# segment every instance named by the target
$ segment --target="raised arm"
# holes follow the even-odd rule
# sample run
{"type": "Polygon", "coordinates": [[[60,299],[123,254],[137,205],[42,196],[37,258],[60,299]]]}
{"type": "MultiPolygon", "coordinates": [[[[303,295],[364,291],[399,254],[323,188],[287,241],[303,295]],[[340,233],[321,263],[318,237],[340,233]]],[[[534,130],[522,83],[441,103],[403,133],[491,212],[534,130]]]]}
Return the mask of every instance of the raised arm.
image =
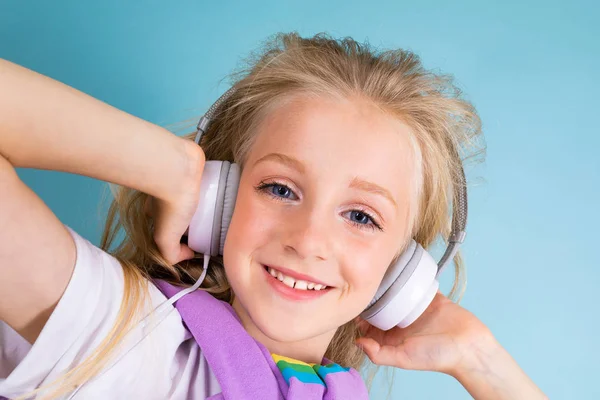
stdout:
{"type": "Polygon", "coordinates": [[[7,323],[31,343],[35,341],[68,284],[76,260],[75,247],[71,237],[63,225],[39,197],[18,178],[14,168],[19,167],[58,170],[87,176],[137,189],[172,205],[188,182],[196,180],[203,166],[203,152],[191,142],[184,140],[162,128],[121,111],[63,84],[7,61],[0,60],[0,294],[0,319],[7,323]]]}

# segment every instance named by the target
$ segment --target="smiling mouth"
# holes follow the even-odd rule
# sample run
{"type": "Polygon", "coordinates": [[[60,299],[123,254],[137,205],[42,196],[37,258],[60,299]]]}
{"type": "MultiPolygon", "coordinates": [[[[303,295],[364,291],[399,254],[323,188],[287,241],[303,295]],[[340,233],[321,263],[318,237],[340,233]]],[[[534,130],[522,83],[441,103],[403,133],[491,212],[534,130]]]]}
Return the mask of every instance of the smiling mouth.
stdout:
{"type": "Polygon", "coordinates": [[[322,291],[330,288],[331,287],[321,284],[312,282],[305,280],[296,279],[291,277],[274,268],[269,266],[263,265],[266,271],[273,277],[278,280],[285,285],[291,288],[299,290],[310,291],[322,291]]]}

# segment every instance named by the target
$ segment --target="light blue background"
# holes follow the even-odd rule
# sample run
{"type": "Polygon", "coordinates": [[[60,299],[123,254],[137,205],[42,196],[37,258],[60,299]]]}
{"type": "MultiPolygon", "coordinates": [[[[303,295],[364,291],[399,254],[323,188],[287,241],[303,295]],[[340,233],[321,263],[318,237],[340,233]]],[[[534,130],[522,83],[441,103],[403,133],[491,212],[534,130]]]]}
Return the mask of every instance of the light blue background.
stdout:
{"type": "MultiPolygon", "coordinates": [[[[297,30],[306,35],[326,31],[336,36],[350,36],[382,47],[407,47],[419,53],[427,66],[452,73],[482,115],[488,148],[487,162],[468,174],[486,180],[471,186],[468,234],[464,248],[470,282],[462,304],[484,321],[524,369],[552,399],[600,399],[597,377],[599,356],[597,290],[600,279],[597,238],[600,216],[598,209],[600,164],[598,153],[600,39],[598,2],[590,1],[505,1],[499,2],[451,1],[221,1],[213,3],[196,1],[53,1],[1,1],[0,6],[0,56],[46,74],[140,117],[164,125],[200,114],[227,86],[218,82],[267,36],[277,31],[297,30]]],[[[20,174],[63,221],[97,244],[100,233],[99,199],[104,185],[88,178],[52,172],[20,170],[20,174]]],[[[454,379],[437,373],[396,371],[392,398],[421,399],[464,399],[470,396],[454,379]]],[[[385,389],[376,389],[372,398],[384,398],[385,389]]]]}

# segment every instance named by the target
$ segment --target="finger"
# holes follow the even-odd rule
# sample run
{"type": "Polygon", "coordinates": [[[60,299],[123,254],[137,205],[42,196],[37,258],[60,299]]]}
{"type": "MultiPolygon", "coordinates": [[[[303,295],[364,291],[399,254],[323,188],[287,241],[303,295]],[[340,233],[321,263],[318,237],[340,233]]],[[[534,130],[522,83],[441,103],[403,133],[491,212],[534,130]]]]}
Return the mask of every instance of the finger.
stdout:
{"type": "Polygon", "coordinates": [[[366,335],[371,325],[365,320],[359,317],[355,317],[355,322],[359,331],[362,336],[366,335]]]}
{"type": "Polygon", "coordinates": [[[185,244],[179,242],[175,240],[168,238],[163,239],[155,238],[155,241],[159,250],[165,259],[172,265],[176,264],[184,260],[190,259],[194,257],[194,251],[185,244]]]}
{"type": "Polygon", "coordinates": [[[175,247],[170,253],[168,260],[171,264],[176,264],[180,262],[194,257],[194,252],[188,246],[184,244],[178,243],[175,247]]]}
{"type": "Polygon", "coordinates": [[[375,340],[378,343],[383,343],[386,341],[386,337],[392,338],[397,341],[396,335],[392,333],[395,332],[384,331],[372,325],[366,321],[364,321],[364,325],[362,322],[362,327],[358,327],[364,329],[362,336],[375,340]]]}
{"type": "Polygon", "coordinates": [[[179,254],[177,258],[177,263],[178,263],[185,260],[191,259],[193,258],[195,254],[193,250],[188,246],[184,244],[180,243],[179,246],[180,244],[179,254]]]}
{"type": "Polygon", "coordinates": [[[357,340],[357,345],[361,347],[371,361],[375,364],[385,366],[391,366],[406,369],[414,369],[410,360],[407,356],[403,348],[403,344],[391,346],[385,345],[381,346],[378,342],[370,338],[361,338],[357,340]]]}

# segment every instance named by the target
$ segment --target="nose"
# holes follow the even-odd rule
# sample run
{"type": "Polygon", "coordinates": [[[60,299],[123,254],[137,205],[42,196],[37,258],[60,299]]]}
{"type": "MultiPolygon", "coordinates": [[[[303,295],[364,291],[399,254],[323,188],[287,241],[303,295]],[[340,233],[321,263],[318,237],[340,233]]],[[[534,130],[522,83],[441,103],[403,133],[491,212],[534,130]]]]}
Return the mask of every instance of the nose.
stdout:
{"type": "Polygon", "coordinates": [[[328,241],[331,236],[330,233],[332,221],[323,216],[323,213],[319,213],[313,208],[305,207],[304,205],[291,212],[286,221],[282,221],[283,235],[283,245],[286,252],[294,254],[303,260],[326,260],[330,249],[328,241]]]}

